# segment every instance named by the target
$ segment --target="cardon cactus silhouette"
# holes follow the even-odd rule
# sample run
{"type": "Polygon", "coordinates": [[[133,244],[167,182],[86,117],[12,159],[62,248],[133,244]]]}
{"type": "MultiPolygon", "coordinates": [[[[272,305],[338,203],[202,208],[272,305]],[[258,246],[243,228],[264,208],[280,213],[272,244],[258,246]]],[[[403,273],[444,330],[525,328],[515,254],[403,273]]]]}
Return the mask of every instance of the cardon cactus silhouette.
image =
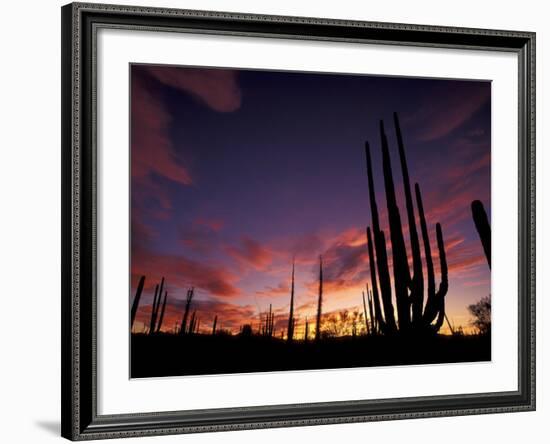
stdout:
{"type": "Polygon", "coordinates": [[[316,320],[315,341],[319,341],[321,337],[321,322],[322,312],[323,290],[323,273],[322,256],[319,257],[320,262],[319,269],[319,287],[318,298],[317,313],[316,320]]]}
{"type": "Polygon", "coordinates": [[[149,334],[153,334],[157,333],[157,325],[159,314],[159,310],[162,297],[162,293],[164,288],[164,277],[162,277],[160,285],[156,284],[151,314],[149,330],[149,334]]]}
{"type": "Polygon", "coordinates": [[[394,112],[394,123],[402,173],[412,262],[412,271],[409,267],[409,258],[405,242],[403,225],[397,201],[388,142],[383,122],[379,126],[381,143],[382,165],[392,258],[393,290],[390,275],[390,269],[387,255],[386,234],[380,227],[369,142],[365,144],[370,206],[373,232],[367,227],[367,243],[375,317],[378,328],[383,334],[394,334],[398,332],[438,332],[445,318],[445,298],[448,288],[448,274],[446,256],[442,231],[440,224],[436,223],[436,234],[441,274],[441,282],[436,292],[435,285],[435,277],[430,242],[419,184],[415,184],[416,202],[423,242],[427,276],[426,302],[424,304],[424,284],[423,267],[406,156],[398,116],[394,112]],[[397,321],[395,318],[392,298],[395,294],[397,321]]]}
{"type": "Polygon", "coordinates": [[[295,284],[294,280],[295,274],[295,264],[293,259],[292,267],[291,282],[291,294],[289,314],[287,333],[287,341],[292,343],[294,332],[294,327],[295,323],[294,316],[294,294],[295,284]]]}
{"type": "Polygon", "coordinates": [[[270,304],[269,309],[268,321],[267,330],[267,335],[270,337],[272,337],[274,332],[274,314],[272,310],[272,304],[270,304]]]}
{"type": "Polygon", "coordinates": [[[472,216],[479,236],[481,241],[488,264],[491,269],[491,229],[485,209],[481,201],[475,199],[471,204],[472,216]]]}
{"type": "Polygon", "coordinates": [[[191,304],[194,294],[194,287],[191,288],[187,290],[186,303],[179,333],[180,335],[184,335],[189,332],[189,328],[187,326],[187,322],[189,314],[189,312],[191,304]]]}
{"type": "Polygon", "coordinates": [[[369,310],[370,324],[371,328],[370,329],[372,334],[377,334],[378,332],[378,327],[374,313],[373,302],[373,298],[372,291],[368,291],[368,304],[369,310]]]}
{"type": "Polygon", "coordinates": [[[188,333],[189,334],[191,335],[194,334],[196,326],[196,320],[197,322],[196,315],[196,310],[194,310],[192,314],[189,322],[188,333]]]}
{"type": "Polygon", "coordinates": [[[161,310],[160,317],[156,328],[156,332],[159,333],[161,330],[162,324],[163,322],[166,305],[168,293],[169,292],[165,291],[163,303],[161,310]]]}
{"type": "Polygon", "coordinates": [[[134,323],[139,305],[144,286],[145,278],[145,276],[141,276],[136,291],[131,310],[131,330],[133,327],[134,323]]]}
{"type": "Polygon", "coordinates": [[[152,305],[149,326],[149,334],[152,334],[154,331],[154,329],[156,322],[155,318],[156,314],[157,298],[159,286],[158,287],[158,283],[155,287],[153,303],[152,305]]]}
{"type": "Polygon", "coordinates": [[[219,316],[215,315],[212,328],[212,335],[215,335],[216,333],[216,329],[218,317],[219,316]]]}
{"type": "Polygon", "coordinates": [[[260,320],[261,324],[260,334],[268,337],[272,337],[274,332],[274,314],[272,310],[272,304],[269,305],[269,311],[264,314],[265,318],[263,318],[260,312],[260,320]]]}
{"type": "MultiPolygon", "coordinates": [[[[362,294],[363,310],[363,311],[365,326],[366,332],[369,336],[371,334],[371,330],[368,319],[367,312],[367,307],[365,299],[365,293],[363,290],[362,294]]],[[[368,292],[368,288],[367,286],[367,290],[368,292]]]]}

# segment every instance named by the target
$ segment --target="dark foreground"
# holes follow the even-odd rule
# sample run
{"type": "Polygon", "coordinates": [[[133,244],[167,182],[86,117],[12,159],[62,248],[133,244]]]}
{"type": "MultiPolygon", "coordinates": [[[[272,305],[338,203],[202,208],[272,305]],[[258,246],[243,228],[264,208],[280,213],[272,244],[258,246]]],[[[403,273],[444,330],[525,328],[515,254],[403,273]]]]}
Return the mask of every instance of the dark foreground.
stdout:
{"type": "Polygon", "coordinates": [[[491,361],[490,336],[437,336],[417,338],[357,337],[348,337],[324,339],[318,343],[298,341],[289,344],[283,340],[256,336],[251,337],[199,335],[190,336],[162,335],[151,336],[140,334],[133,334],[131,344],[131,378],[189,375],[257,372],[292,370],[328,369],[378,366],[491,361]]]}

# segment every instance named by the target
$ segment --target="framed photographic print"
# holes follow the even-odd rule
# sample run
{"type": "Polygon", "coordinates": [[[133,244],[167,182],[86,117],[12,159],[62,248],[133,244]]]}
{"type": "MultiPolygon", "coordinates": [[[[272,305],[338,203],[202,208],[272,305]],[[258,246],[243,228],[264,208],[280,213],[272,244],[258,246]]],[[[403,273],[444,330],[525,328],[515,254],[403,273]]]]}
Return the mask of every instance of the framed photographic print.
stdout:
{"type": "Polygon", "coordinates": [[[534,33],[74,3],[62,8],[62,236],[62,436],[74,440],[532,410],[535,406],[535,103],[535,37],[534,33]]]}

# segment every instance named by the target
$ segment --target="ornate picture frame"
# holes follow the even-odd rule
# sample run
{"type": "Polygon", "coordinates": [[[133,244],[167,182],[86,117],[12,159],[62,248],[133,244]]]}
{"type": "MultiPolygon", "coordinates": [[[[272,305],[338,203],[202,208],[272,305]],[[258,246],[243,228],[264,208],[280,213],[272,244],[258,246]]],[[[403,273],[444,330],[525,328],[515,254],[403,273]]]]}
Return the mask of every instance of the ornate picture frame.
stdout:
{"type": "Polygon", "coordinates": [[[295,17],[274,16],[78,3],[73,3],[62,7],[62,335],[62,436],[71,440],[80,440],[279,427],[522,411],[535,410],[535,33],[526,32],[477,29],[295,17]],[[517,390],[443,395],[411,396],[268,405],[105,414],[98,413],[97,328],[101,315],[97,308],[98,275],[97,271],[98,251],[101,247],[97,242],[98,213],[97,187],[102,175],[98,165],[98,94],[97,67],[98,33],[99,29],[117,29],[132,32],[196,33],[209,35],[255,37],[355,44],[380,45],[510,53],[517,58],[518,98],[518,208],[509,210],[518,214],[517,363],[517,390]]]}

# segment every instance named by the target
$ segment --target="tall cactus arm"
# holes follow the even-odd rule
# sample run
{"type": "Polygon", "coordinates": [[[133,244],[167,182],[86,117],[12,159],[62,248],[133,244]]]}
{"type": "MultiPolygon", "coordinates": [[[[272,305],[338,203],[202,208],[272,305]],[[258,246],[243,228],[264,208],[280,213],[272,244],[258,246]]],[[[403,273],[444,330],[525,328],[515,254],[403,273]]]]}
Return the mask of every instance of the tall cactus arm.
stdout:
{"type": "Polygon", "coordinates": [[[156,304],[154,304],[153,309],[151,326],[150,333],[154,333],[158,331],[157,326],[157,321],[158,323],[160,304],[162,299],[164,284],[164,277],[162,277],[161,280],[160,287],[156,287],[158,288],[158,296],[156,299],[156,304]]]}
{"type": "Polygon", "coordinates": [[[430,241],[425,216],[422,198],[418,182],[415,185],[415,191],[420,221],[422,235],[424,246],[426,264],[427,274],[427,301],[424,310],[424,324],[431,324],[437,313],[437,309],[435,299],[435,276],[430,241]]]}
{"type": "Polygon", "coordinates": [[[380,324],[385,328],[385,333],[391,333],[397,331],[397,327],[395,319],[394,308],[392,301],[392,294],[386,246],[386,240],[384,231],[380,231],[376,237],[377,264],[380,281],[381,297],[383,305],[384,315],[384,321],[385,325],[380,324]]]}
{"type": "Polygon", "coordinates": [[[187,326],[187,322],[190,308],[194,293],[194,287],[193,287],[187,291],[187,295],[185,308],[184,313],[181,324],[180,332],[180,336],[186,334],[189,330],[187,326]]]}
{"type": "Polygon", "coordinates": [[[374,314],[373,301],[373,297],[372,290],[368,295],[369,316],[370,316],[371,331],[373,334],[377,334],[379,329],[378,327],[378,323],[376,319],[374,314]]]}
{"type": "Polygon", "coordinates": [[[409,175],[407,162],[398,115],[394,111],[394,123],[398,145],[401,168],[408,220],[413,266],[413,277],[409,287],[411,291],[410,295],[412,308],[413,321],[417,324],[421,322],[422,315],[424,286],[423,271],[418,234],[417,231],[409,175]]]}
{"type": "Polygon", "coordinates": [[[165,292],[163,302],[159,319],[156,331],[157,333],[161,331],[162,324],[163,322],[166,305],[167,300],[167,296],[168,292],[166,290],[165,292]]]}
{"type": "Polygon", "coordinates": [[[439,331],[444,321],[445,315],[445,299],[448,289],[448,268],[441,226],[438,222],[436,225],[436,231],[438,248],[440,261],[441,277],[441,282],[438,290],[436,294],[436,298],[438,309],[438,316],[434,327],[435,331],[439,331]]]}
{"type": "MultiPolygon", "coordinates": [[[[370,151],[370,146],[367,141],[365,145],[366,163],[372,224],[373,224],[373,233],[374,245],[373,249],[376,255],[376,262],[373,255],[369,255],[369,259],[371,271],[371,282],[374,293],[376,282],[376,271],[378,271],[378,275],[380,286],[380,296],[384,306],[385,321],[382,317],[377,318],[380,328],[387,333],[397,330],[391,299],[392,295],[391,283],[387,258],[386,244],[383,233],[380,232],[379,220],[372,168],[372,163],[370,151]]],[[[378,300],[376,293],[374,300],[378,300]]],[[[370,231],[368,227],[367,234],[368,236],[370,231]]]]}
{"type": "MultiPolygon", "coordinates": [[[[367,334],[369,335],[371,334],[371,330],[369,324],[369,322],[367,314],[367,307],[365,299],[365,293],[363,290],[362,294],[363,310],[364,321],[367,334]]],[[[367,292],[368,290],[368,283],[367,285],[367,292]]]]}
{"type": "Polygon", "coordinates": [[[215,315],[212,328],[212,335],[215,335],[216,333],[217,319],[218,319],[217,315],[215,315]]]}
{"type": "Polygon", "coordinates": [[[369,260],[369,264],[371,280],[372,290],[374,302],[376,308],[375,315],[383,325],[384,324],[380,301],[378,289],[377,278],[376,263],[374,257],[374,251],[372,238],[371,234],[370,227],[367,227],[367,244],[369,260]]]}
{"type": "Polygon", "coordinates": [[[159,297],[158,294],[159,287],[158,283],[155,287],[154,297],[152,307],[150,322],[149,330],[149,334],[151,334],[155,332],[156,319],[157,301],[159,297]]]}
{"type": "Polygon", "coordinates": [[[145,278],[145,276],[141,276],[136,291],[131,310],[131,324],[130,328],[132,329],[135,321],[136,316],[144,286],[145,278]]]}
{"type": "Polygon", "coordinates": [[[323,275],[322,256],[318,259],[320,260],[319,265],[319,282],[318,303],[317,308],[316,325],[315,340],[318,341],[320,340],[321,332],[321,321],[322,313],[323,291],[323,275]]]}
{"type": "Polygon", "coordinates": [[[398,317],[399,325],[399,329],[404,331],[410,327],[410,306],[408,293],[408,289],[410,285],[410,274],[399,209],[397,205],[391,162],[389,151],[387,138],[384,127],[383,121],[380,121],[380,130],[383,172],[386,196],[386,200],[392,249],[394,284],[398,317]]]}
{"type": "Polygon", "coordinates": [[[368,142],[366,142],[365,145],[366,163],[369,194],[369,198],[373,228],[374,233],[378,233],[380,229],[379,222],[379,218],[376,197],[374,183],[372,168],[372,163],[370,151],[370,146],[368,142]]]}
{"type": "Polygon", "coordinates": [[[289,342],[293,340],[293,335],[294,327],[293,329],[294,321],[294,296],[295,284],[294,280],[295,276],[295,263],[293,258],[291,281],[291,293],[290,304],[288,324],[287,331],[287,339],[289,342]]]}
{"type": "MultiPolygon", "coordinates": [[[[393,307],[391,303],[391,288],[389,285],[389,272],[387,269],[387,261],[385,268],[382,266],[386,273],[385,276],[382,272],[380,281],[381,285],[382,298],[385,304],[389,303],[391,307],[388,320],[389,325],[386,329],[386,323],[383,315],[378,291],[377,280],[376,264],[374,257],[374,253],[373,242],[371,234],[370,227],[367,227],[367,243],[369,259],[369,265],[370,271],[374,306],[375,308],[375,315],[377,322],[382,330],[385,332],[386,330],[395,328],[395,321],[393,317],[393,307]],[[382,283],[384,283],[386,292],[389,291],[390,295],[389,302],[386,300],[389,298],[384,298],[385,293],[382,289],[382,283]],[[384,280],[382,276],[386,278],[384,280]]],[[[377,266],[380,270],[380,261],[377,266]]],[[[386,305],[383,306],[386,313],[386,305]]]]}
{"type": "Polygon", "coordinates": [[[474,222],[484,250],[484,252],[490,269],[491,267],[491,229],[485,209],[481,201],[476,200],[471,203],[471,209],[474,222]]]}

